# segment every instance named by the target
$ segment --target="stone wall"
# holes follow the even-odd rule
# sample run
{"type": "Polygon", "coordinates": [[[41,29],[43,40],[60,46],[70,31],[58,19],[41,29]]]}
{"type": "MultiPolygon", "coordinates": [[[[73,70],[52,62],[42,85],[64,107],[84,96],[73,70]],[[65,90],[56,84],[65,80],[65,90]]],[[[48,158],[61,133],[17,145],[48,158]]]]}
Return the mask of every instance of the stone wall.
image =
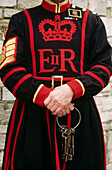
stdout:
{"type": "MultiPolygon", "coordinates": [[[[95,97],[96,102],[98,106],[103,124],[104,132],[105,136],[106,148],[107,164],[108,170],[112,170],[112,78],[109,84],[100,94],[95,97]]],[[[3,34],[5,29],[8,25],[10,17],[14,14],[22,10],[22,9],[32,7],[40,4],[42,2],[39,0],[0,0],[0,54],[4,38],[4,34],[3,34]]],[[[71,2],[78,6],[80,6],[84,8],[88,8],[95,12],[97,12],[101,17],[106,27],[109,42],[112,46],[112,0],[77,0],[71,0],[71,2]]],[[[5,140],[5,136],[8,122],[11,110],[13,106],[14,98],[10,92],[5,88],[7,87],[3,87],[1,80],[0,83],[0,166],[1,168],[3,153],[5,140]]]]}

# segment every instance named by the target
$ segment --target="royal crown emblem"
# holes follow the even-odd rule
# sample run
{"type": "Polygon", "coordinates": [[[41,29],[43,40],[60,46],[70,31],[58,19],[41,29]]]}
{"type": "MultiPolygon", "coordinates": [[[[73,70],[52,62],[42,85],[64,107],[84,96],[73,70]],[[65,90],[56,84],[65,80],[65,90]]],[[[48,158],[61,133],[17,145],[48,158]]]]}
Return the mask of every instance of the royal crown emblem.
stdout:
{"type": "Polygon", "coordinates": [[[69,41],[69,43],[72,39],[73,32],[74,34],[76,31],[76,26],[74,22],[69,20],[65,20],[61,21],[60,18],[59,14],[58,16],[57,14],[55,17],[55,20],[53,21],[49,19],[45,19],[42,21],[40,23],[38,27],[40,32],[42,33],[43,37],[44,40],[47,41],[69,41]]]}

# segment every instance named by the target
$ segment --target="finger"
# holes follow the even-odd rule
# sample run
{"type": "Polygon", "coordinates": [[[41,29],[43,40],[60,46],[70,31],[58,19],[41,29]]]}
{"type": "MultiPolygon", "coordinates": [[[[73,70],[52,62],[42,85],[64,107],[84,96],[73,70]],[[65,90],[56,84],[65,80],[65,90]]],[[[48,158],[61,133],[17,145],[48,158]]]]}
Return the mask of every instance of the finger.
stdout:
{"type": "Polygon", "coordinates": [[[70,112],[70,108],[68,106],[64,108],[65,111],[68,115],[70,112]]]}
{"type": "Polygon", "coordinates": [[[53,114],[58,108],[59,107],[58,104],[53,102],[52,107],[51,106],[50,110],[53,114]]]}
{"type": "Polygon", "coordinates": [[[51,100],[47,106],[47,109],[50,110],[52,110],[50,109],[54,106],[54,102],[51,100]]]}
{"type": "Polygon", "coordinates": [[[60,117],[64,116],[60,113],[56,116],[60,117]]]}
{"type": "Polygon", "coordinates": [[[68,106],[71,112],[72,111],[74,110],[74,106],[75,104],[74,103],[70,103],[68,106]]]}
{"type": "Polygon", "coordinates": [[[59,107],[55,110],[54,115],[55,115],[59,114],[59,112],[60,114],[62,109],[63,108],[59,107]]]}

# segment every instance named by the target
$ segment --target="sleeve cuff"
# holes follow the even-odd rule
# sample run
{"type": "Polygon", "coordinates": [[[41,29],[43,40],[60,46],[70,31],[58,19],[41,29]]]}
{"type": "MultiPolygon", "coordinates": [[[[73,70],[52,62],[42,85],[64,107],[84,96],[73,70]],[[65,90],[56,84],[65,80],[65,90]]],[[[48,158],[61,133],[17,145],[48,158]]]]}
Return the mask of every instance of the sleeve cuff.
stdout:
{"type": "Polygon", "coordinates": [[[38,87],[38,88],[34,95],[33,100],[34,103],[40,105],[42,107],[44,107],[44,101],[48,96],[51,91],[51,90],[52,89],[48,88],[42,84],[38,87]]]}
{"type": "Polygon", "coordinates": [[[76,79],[74,80],[72,80],[66,83],[67,84],[71,87],[74,93],[74,95],[73,99],[79,98],[80,97],[84,95],[85,91],[84,85],[83,84],[80,80],[76,79]]]}

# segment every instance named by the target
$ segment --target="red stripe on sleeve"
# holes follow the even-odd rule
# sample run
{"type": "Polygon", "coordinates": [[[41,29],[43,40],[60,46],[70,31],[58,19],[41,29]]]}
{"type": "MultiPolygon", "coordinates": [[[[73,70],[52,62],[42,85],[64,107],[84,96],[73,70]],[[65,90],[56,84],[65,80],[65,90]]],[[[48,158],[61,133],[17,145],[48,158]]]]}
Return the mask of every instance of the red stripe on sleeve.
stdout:
{"type": "Polygon", "coordinates": [[[90,69],[95,68],[100,68],[107,72],[107,73],[109,77],[110,80],[111,75],[110,70],[109,72],[109,68],[108,70],[105,66],[100,65],[96,65],[94,66],[90,69]]]}
{"type": "Polygon", "coordinates": [[[34,34],[32,21],[30,16],[27,10],[25,8],[24,12],[27,18],[29,27],[30,39],[30,44],[32,57],[33,71],[33,75],[36,76],[36,59],[35,55],[34,42],[34,34]]]}
{"type": "Polygon", "coordinates": [[[13,74],[16,72],[21,71],[26,71],[26,69],[22,67],[18,67],[20,68],[16,68],[12,70],[5,75],[3,79],[3,84],[5,84],[5,82],[7,79],[8,78],[13,74]]]}
{"type": "Polygon", "coordinates": [[[80,65],[80,73],[83,74],[83,63],[84,55],[85,41],[85,31],[86,27],[87,19],[89,12],[89,11],[87,8],[86,11],[84,15],[82,25],[82,29],[81,42],[81,52],[80,65]]]}
{"type": "Polygon", "coordinates": [[[102,86],[102,90],[104,87],[104,82],[100,79],[102,78],[100,78],[96,75],[93,73],[88,71],[88,72],[83,73],[89,75],[92,77],[98,81],[99,81],[99,82],[102,86]]]}
{"type": "Polygon", "coordinates": [[[24,81],[33,76],[30,74],[27,75],[21,78],[15,86],[13,90],[13,95],[15,96],[17,90],[24,81]]]}

